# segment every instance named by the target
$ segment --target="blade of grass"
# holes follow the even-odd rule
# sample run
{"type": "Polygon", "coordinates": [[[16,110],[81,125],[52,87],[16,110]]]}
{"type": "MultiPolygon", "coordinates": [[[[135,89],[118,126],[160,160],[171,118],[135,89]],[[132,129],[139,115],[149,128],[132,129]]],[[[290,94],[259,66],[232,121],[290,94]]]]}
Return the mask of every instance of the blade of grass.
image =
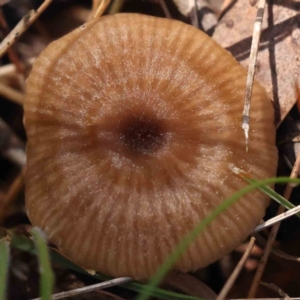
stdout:
{"type": "Polygon", "coordinates": [[[42,300],[51,300],[52,290],[53,292],[54,277],[51,266],[48,250],[47,244],[43,234],[41,230],[37,228],[33,228],[32,230],[32,234],[34,238],[37,249],[37,255],[39,260],[40,278],[40,295],[42,300]]]}
{"type": "MultiPolygon", "coordinates": [[[[112,279],[105,275],[97,273],[94,275],[87,272],[61,255],[57,252],[52,250],[50,253],[51,257],[51,261],[52,261],[58,264],[62,267],[64,267],[88,276],[101,281],[106,281],[112,279]]],[[[12,241],[11,243],[13,247],[17,248],[24,251],[34,254],[38,253],[37,252],[32,241],[27,237],[16,234],[12,231],[8,231],[11,237],[12,241]]],[[[154,288],[152,291],[153,295],[158,298],[168,300],[201,300],[201,298],[194,297],[181,294],[174,292],[172,292],[158,288],[154,288]]],[[[131,282],[119,285],[121,287],[139,293],[143,291],[144,285],[137,282],[133,281],[131,282]]]]}
{"type": "Polygon", "coordinates": [[[254,182],[232,195],[231,197],[226,199],[223,203],[216,208],[193,229],[175,248],[162,265],[157,272],[152,278],[147,286],[145,286],[144,291],[139,295],[138,300],[147,300],[151,295],[152,289],[156,287],[160,284],[164,277],[171,269],[175,263],[197,236],[209,225],[223,212],[227,209],[233,204],[241,197],[255,189],[275,183],[285,183],[290,182],[300,184],[300,179],[292,179],[288,177],[279,177],[277,178],[272,178],[254,182]]]}
{"type": "Polygon", "coordinates": [[[6,287],[8,274],[9,260],[9,243],[5,239],[1,239],[0,242],[0,300],[5,300],[6,298],[6,287]]]}
{"type": "MultiPolygon", "coordinates": [[[[263,187],[259,187],[258,189],[267,195],[272,199],[278,203],[282,206],[287,209],[291,209],[295,208],[295,205],[294,205],[285,198],[276,192],[271,188],[268,186],[261,186],[263,187]]],[[[232,170],[234,173],[238,175],[244,180],[251,184],[257,182],[259,182],[259,180],[255,179],[250,177],[250,175],[235,167],[233,167],[232,170]]],[[[300,218],[300,213],[297,213],[296,216],[300,218]]]]}
{"type": "MultiPolygon", "coordinates": [[[[179,249],[182,253],[176,253],[178,246],[174,251],[178,258],[184,251],[186,242],[188,247],[189,242],[193,240],[193,236],[197,237],[198,234],[216,218],[219,214],[225,210],[242,196],[247,193],[259,187],[274,183],[285,183],[289,182],[293,183],[300,184],[300,179],[291,179],[287,177],[281,177],[279,178],[273,178],[253,183],[245,188],[239,191],[225,201],[221,206],[220,211],[217,209],[210,215],[198,226],[188,235],[184,241],[183,249],[179,249]],[[188,241],[186,241],[188,237],[188,241]]],[[[200,299],[195,297],[182,295],[177,293],[167,291],[156,287],[161,280],[153,285],[153,280],[149,283],[153,286],[146,286],[136,282],[132,282],[120,285],[123,287],[141,293],[139,299],[144,299],[140,297],[146,295],[146,300],[150,292],[150,294],[161,299],[180,299],[193,300],[200,299]],[[144,293],[146,289],[147,295],[144,293]]],[[[70,261],[55,251],[51,251],[52,260],[60,265],[73,270],[89,276],[99,280],[109,280],[110,278],[101,274],[92,275],[70,261]]],[[[27,238],[11,233],[12,239],[12,245],[17,248],[33,253],[36,253],[31,241],[27,238]]],[[[159,276],[163,279],[165,273],[159,276]]],[[[178,245],[182,247],[182,242],[178,245]]],[[[167,273],[168,270],[162,270],[167,273]]],[[[176,262],[177,257],[175,257],[176,262]]],[[[165,269],[165,264],[163,266],[165,269]]]]}

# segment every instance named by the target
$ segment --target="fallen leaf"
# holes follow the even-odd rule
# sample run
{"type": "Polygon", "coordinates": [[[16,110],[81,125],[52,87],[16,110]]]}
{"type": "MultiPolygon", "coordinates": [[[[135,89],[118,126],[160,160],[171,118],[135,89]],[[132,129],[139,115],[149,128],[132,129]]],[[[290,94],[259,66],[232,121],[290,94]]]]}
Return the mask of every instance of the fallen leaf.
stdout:
{"type": "MultiPolygon", "coordinates": [[[[256,69],[256,79],[264,86],[274,103],[276,114],[276,125],[278,126],[297,101],[297,97],[299,84],[300,62],[300,17],[299,13],[300,7],[300,1],[284,1],[280,0],[266,5],[259,48],[257,68],[256,69]]],[[[247,68],[249,63],[249,56],[252,38],[253,26],[256,17],[257,9],[253,0],[239,0],[234,3],[223,15],[215,30],[213,37],[216,41],[230,52],[241,64],[247,68]]]]}

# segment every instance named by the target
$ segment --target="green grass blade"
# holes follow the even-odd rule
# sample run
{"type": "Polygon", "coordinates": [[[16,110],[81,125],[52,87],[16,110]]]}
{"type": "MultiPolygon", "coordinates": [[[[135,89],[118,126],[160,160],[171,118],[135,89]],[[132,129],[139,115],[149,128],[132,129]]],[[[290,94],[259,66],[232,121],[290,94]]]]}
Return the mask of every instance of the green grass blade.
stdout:
{"type": "MultiPolygon", "coordinates": [[[[51,260],[61,266],[83,274],[91,277],[98,280],[103,281],[110,280],[111,278],[105,275],[97,273],[98,274],[93,275],[87,272],[61,255],[55,251],[50,251],[51,256],[51,260]]],[[[28,237],[19,235],[9,230],[12,241],[12,246],[16,248],[33,254],[37,253],[36,249],[32,241],[28,237]]],[[[173,292],[158,288],[154,288],[152,291],[152,295],[160,299],[171,300],[201,300],[201,298],[194,297],[185,295],[179,293],[173,292]]],[[[140,293],[144,290],[144,285],[138,282],[132,281],[133,282],[126,283],[118,286],[126,289],[140,293]]]]}
{"type": "MultiPolygon", "coordinates": [[[[271,188],[268,186],[265,186],[257,188],[267,195],[272,199],[277,202],[285,208],[287,209],[291,209],[295,207],[292,203],[288,201],[282,196],[276,192],[271,188]]],[[[246,181],[251,184],[252,183],[259,182],[259,180],[242,176],[242,178],[246,181]]],[[[300,218],[300,213],[297,213],[296,216],[300,218]]]]}
{"type": "Polygon", "coordinates": [[[1,239],[0,242],[0,300],[5,300],[6,298],[6,288],[8,275],[9,259],[9,243],[5,239],[1,239]]]}
{"type": "Polygon", "coordinates": [[[42,300],[51,300],[52,290],[53,292],[54,277],[51,266],[48,250],[47,244],[43,234],[40,229],[36,228],[32,228],[32,234],[34,238],[37,250],[37,254],[39,262],[40,276],[40,296],[42,300]]]}
{"type": "MultiPolygon", "coordinates": [[[[157,286],[176,261],[185,250],[189,243],[201,233],[215,218],[229,207],[241,197],[255,189],[267,186],[273,183],[295,183],[300,184],[300,179],[292,179],[285,177],[280,177],[278,178],[273,178],[261,181],[257,181],[253,182],[248,186],[234,194],[233,196],[223,202],[223,204],[215,210],[194,229],[176,248],[173,253],[162,266],[150,282],[148,286],[135,282],[126,283],[121,285],[123,287],[140,293],[139,299],[146,299],[151,295],[161,299],[197,300],[201,299],[172,292],[157,288],[157,286]]],[[[100,274],[91,275],[81,268],[62,256],[58,253],[54,251],[51,251],[52,260],[54,261],[62,266],[87,275],[99,280],[109,280],[110,278],[104,275],[100,274]]],[[[26,237],[17,235],[12,232],[12,246],[32,253],[36,253],[34,247],[31,241],[26,237]]],[[[261,190],[268,195],[269,190],[261,190]]]]}
{"type": "Polygon", "coordinates": [[[152,278],[149,283],[144,289],[142,293],[139,295],[138,300],[147,300],[152,294],[152,290],[160,284],[164,277],[172,268],[175,263],[194,239],[209,225],[223,212],[227,209],[233,204],[241,197],[250,192],[256,189],[275,183],[287,183],[287,182],[300,184],[300,179],[293,179],[285,177],[279,177],[277,178],[272,178],[254,182],[232,195],[231,197],[226,199],[223,203],[216,208],[193,229],[175,248],[162,265],[157,272],[152,278]]]}

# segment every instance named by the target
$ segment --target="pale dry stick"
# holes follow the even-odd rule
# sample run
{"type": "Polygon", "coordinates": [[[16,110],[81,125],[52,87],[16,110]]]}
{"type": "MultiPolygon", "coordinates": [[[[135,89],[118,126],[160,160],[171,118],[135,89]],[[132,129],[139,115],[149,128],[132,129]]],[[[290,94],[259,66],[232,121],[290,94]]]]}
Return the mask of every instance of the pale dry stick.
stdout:
{"type": "Polygon", "coordinates": [[[114,0],[112,3],[108,13],[111,14],[115,14],[120,12],[123,6],[125,1],[123,0],[114,0]]]}
{"type": "MultiPolygon", "coordinates": [[[[7,64],[5,65],[0,67],[0,77],[9,76],[15,74],[17,70],[15,65],[13,64],[7,64]]],[[[26,67],[31,66],[35,60],[35,58],[31,58],[27,60],[26,59],[24,63],[26,67]]]]}
{"type": "Polygon", "coordinates": [[[41,14],[50,4],[53,0],[45,0],[41,6],[36,10],[31,10],[28,14],[24,16],[21,20],[15,27],[0,44],[0,58],[6,53],[7,49],[11,47],[20,37],[30,26],[41,14]]]}
{"type": "MultiPolygon", "coordinates": [[[[52,295],[52,300],[65,298],[72,297],[94,291],[100,289],[109,288],[113,286],[120,285],[128,282],[133,280],[129,277],[120,277],[122,278],[118,278],[99,283],[92,285],[80,288],[75,289],[70,291],[63,292],[55,294],[52,295]]],[[[41,298],[34,298],[36,299],[31,299],[34,300],[41,300],[41,298]]]]}
{"type": "Polygon", "coordinates": [[[0,95],[18,104],[23,105],[24,101],[24,96],[21,92],[17,91],[14,89],[0,82],[0,95]]]}
{"type": "Polygon", "coordinates": [[[287,300],[291,298],[284,292],[284,291],[274,284],[272,283],[260,282],[260,285],[264,286],[278,294],[278,295],[283,297],[287,300]]]}
{"type": "Polygon", "coordinates": [[[93,17],[94,19],[96,18],[100,18],[104,12],[106,8],[107,8],[110,3],[110,0],[104,0],[100,1],[98,8],[97,8],[95,13],[93,17]]]}
{"type": "Polygon", "coordinates": [[[241,271],[244,266],[244,265],[250,254],[255,243],[255,238],[253,237],[251,237],[251,239],[247,247],[247,248],[239,262],[236,266],[234,270],[223,287],[216,300],[221,300],[225,299],[228,293],[232,287],[241,271]]]}
{"type": "Polygon", "coordinates": [[[158,0],[158,2],[162,9],[164,13],[166,18],[171,19],[172,19],[171,13],[170,12],[165,2],[165,0],[158,0]]]}
{"type": "Polygon", "coordinates": [[[24,145],[19,139],[14,132],[5,121],[0,118],[0,153],[5,157],[16,164],[20,167],[24,167],[26,160],[25,146],[24,145]]]}
{"type": "MultiPolygon", "coordinates": [[[[9,48],[7,52],[9,60],[15,65],[16,69],[19,74],[22,74],[23,78],[22,87],[24,86],[25,78],[25,65],[21,61],[16,53],[13,48],[9,48]]],[[[3,31],[5,35],[9,34],[9,28],[3,13],[2,9],[0,7],[0,23],[3,31]]]]}
{"type": "Polygon", "coordinates": [[[300,205],[299,205],[281,214],[276,216],[261,224],[256,227],[252,233],[253,234],[261,231],[278,223],[300,212],[300,205]]]}
{"type": "Polygon", "coordinates": [[[92,0],[92,13],[95,14],[102,0],[92,0]]]}
{"type": "Polygon", "coordinates": [[[253,31],[253,37],[251,47],[249,63],[246,83],[246,87],[244,99],[244,105],[242,121],[242,128],[245,134],[246,148],[247,153],[249,146],[249,140],[250,118],[250,111],[252,91],[255,72],[257,61],[259,43],[264,12],[265,8],[266,0],[259,0],[257,13],[253,31]]]}
{"type": "MultiPolygon", "coordinates": [[[[265,249],[264,253],[260,261],[250,289],[248,294],[248,298],[255,298],[255,295],[262,277],[265,267],[277,234],[280,226],[281,222],[279,222],[275,224],[271,230],[265,249]]],[[[297,178],[299,174],[300,166],[300,155],[298,155],[290,176],[290,178],[297,178]]],[[[288,184],[287,185],[283,195],[285,199],[289,200],[291,194],[293,189],[294,185],[288,184]]],[[[284,212],[285,208],[281,205],[278,210],[277,215],[278,215],[284,212]]]]}

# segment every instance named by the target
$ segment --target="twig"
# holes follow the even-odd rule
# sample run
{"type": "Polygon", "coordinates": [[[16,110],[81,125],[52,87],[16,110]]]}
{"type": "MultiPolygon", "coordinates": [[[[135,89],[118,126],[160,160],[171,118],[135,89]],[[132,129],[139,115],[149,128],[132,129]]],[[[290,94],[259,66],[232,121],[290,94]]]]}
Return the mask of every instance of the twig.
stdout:
{"type": "Polygon", "coordinates": [[[26,158],[25,147],[23,144],[14,133],[12,129],[1,119],[0,120],[0,152],[1,152],[3,156],[12,161],[21,167],[23,167],[24,166],[26,162],[26,158]]]}
{"type": "MultiPolygon", "coordinates": [[[[300,257],[298,257],[286,254],[286,253],[276,247],[273,247],[271,253],[283,259],[298,262],[300,262],[300,257]]],[[[267,241],[263,236],[258,233],[259,234],[255,234],[255,236],[257,240],[257,242],[265,247],[267,241]]]]}
{"type": "MultiPolygon", "coordinates": [[[[111,287],[117,285],[123,284],[132,280],[130,277],[120,277],[122,278],[118,278],[103,282],[88,286],[80,288],[75,289],[70,291],[63,292],[55,294],[52,295],[52,299],[60,299],[64,298],[71,297],[82,294],[97,290],[98,289],[102,289],[111,287]]],[[[36,299],[31,299],[34,300],[41,300],[41,298],[34,298],[36,299]]]]}
{"type": "Polygon", "coordinates": [[[172,19],[171,13],[170,12],[165,2],[165,0],[157,0],[157,1],[161,7],[164,13],[166,18],[171,19],[172,19]]]}
{"type": "Polygon", "coordinates": [[[7,49],[11,47],[20,37],[30,26],[41,14],[50,4],[53,0],[45,0],[41,6],[36,10],[31,10],[28,14],[24,16],[21,20],[15,27],[1,43],[0,46],[0,58],[6,53],[7,49]]]}
{"type": "Polygon", "coordinates": [[[280,296],[284,297],[287,300],[291,298],[284,292],[284,291],[274,284],[272,283],[260,282],[260,285],[264,286],[275,292],[280,296]]]}
{"type": "Polygon", "coordinates": [[[254,229],[253,233],[256,233],[262,231],[262,230],[272,226],[300,212],[300,205],[299,205],[277,216],[272,218],[265,222],[259,225],[254,229]]]}
{"type": "Polygon", "coordinates": [[[97,18],[101,17],[107,7],[110,3],[110,0],[104,0],[100,1],[98,8],[97,8],[95,13],[93,17],[94,19],[97,18]]]}
{"type": "Polygon", "coordinates": [[[193,26],[199,29],[199,25],[200,23],[198,17],[198,5],[197,0],[194,0],[194,6],[191,11],[190,14],[191,22],[193,26]]]}
{"type": "Polygon", "coordinates": [[[12,209],[14,201],[15,201],[17,197],[20,193],[24,186],[24,167],[19,174],[14,180],[13,182],[10,186],[6,194],[2,200],[1,199],[0,208],[0,223],[4,220],[6,216],[10,215],[14,210],[12,209]]]}
{"type": "Polygon", "coordinates": [[[244,131],[245,135],[246,147],[246,151],[248,151],[249,145],[249,140],[250,118],[250,111],[252,91],[255,72],[257,61],[258,49],[264,12],[265,8],[266,0],[259,0],[258,9],[253,31],[253,36],[250,54],[250,58],[249,62],[245,93],[244,100],[244,105],[242,123],[242,128],[244,131]]]}
{"type": "Polygon", "coordinates": [[[115,14],[120,12],[123,6],[125,1],[123,0],[114,0],[112,3],[108,13],[111,14],[115,14]]]}
{"type": "MultiPolygon", "coordinates": [[[[23,80],[24,80],[23,84],[25,81],[25,67],[23,63],[20,60],[18,56],[14,50],[12,49],[14,48],[9,48],[7,52],[9,59],[15,66],[18,73],[23,75],[23,80]]],[[[6,21],[5,17],[4,17],[2,9],[0,7],[0,23],[5,35],[8,35],[10,30],[6,21]]]]}
{"type": "Polygon", "coordinates": [[[23,105],[24,101],[24,95],[18,91],[17,91],[10,87],[0,82],[0,95],[1,95],[6,98],[16,103],[23,105]]]}
{"type": "Polygon", "coordinates": [[[251,237],[251,239],[246,250],[243,255],[239,262],[232,273],[223,287],[216,300],[221,300],[225,299],[225,298],[236,280],[241,271],[244,266],[245,263],[248,258],[255,243],[255,238],[253,237],[251,237]]]}
{"type": "MultiPolygon", "coordinates": [[[[277,234],[281,223],[277,222],[273,227],[270,233],[265,249],[264,253],[260,261],[250,289],[248,294],[248,298],[254,298],[260,282],[267,262],[275,240],[277,234]]],[[[297,178],[299,173],[300,167],[300,155],[298,155],[290,176],[292,178],[297,178]]],[[[289,184],[287,184],[286,188],[283,195],[285,199],[289,199],[293,189],[293,185],[289,184]]],[[[283,213],[285,209],[283,206],[280,206],[278,210],[277,215],[278,215],[283,213]]]]}
{"type": "Polygon", "coordinates": [[[97,9],[98,9],[99,6],[102,0],[92,0],[92,4],[93,2],[92,7],[92,13],[95,14],[97,9]]]}
{"type": "MultiPolygon", "coordinates": [[[[13,64],[7,64],[5,65],[0,67],[0,77],[7,76],[8,76],[12,74],[16,73],[17,70],[15,65],[13,64]]],[[[35,59],[36,58],[31,58],[27,60],[25,60],[25,66],[27,67],[32,65],[35,59]]]]}

